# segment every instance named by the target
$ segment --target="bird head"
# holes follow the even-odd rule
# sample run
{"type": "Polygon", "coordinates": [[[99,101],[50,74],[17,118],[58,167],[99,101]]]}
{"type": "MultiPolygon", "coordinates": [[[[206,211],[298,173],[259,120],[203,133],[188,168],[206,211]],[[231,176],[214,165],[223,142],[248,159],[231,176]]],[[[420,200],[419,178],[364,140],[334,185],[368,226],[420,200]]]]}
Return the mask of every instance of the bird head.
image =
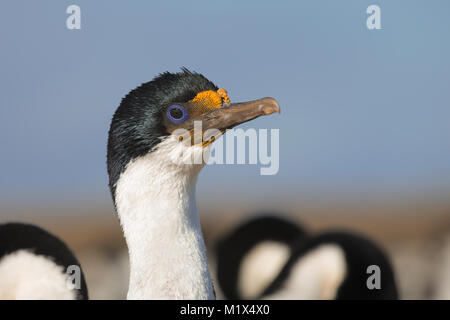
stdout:
{"type": "Polygon", "coordinates": [[[188,167],[197,168],[203,166],[191,160],[209,150],[209,145],[228,129],[258,117],[280,111],[278,103],[272,98],[265,98],[247,102],[231,103],[226,90],[218,87],[202,75],[183,68],[180,73],[171,73],[167,72],[159,75],[151,81],[143,84],[127,94],[114,114],[109,131],[107,159],[111,190],[114,198],[115,184],[129,162],[137,158],[159,150],[174,167],[188,167]]]}

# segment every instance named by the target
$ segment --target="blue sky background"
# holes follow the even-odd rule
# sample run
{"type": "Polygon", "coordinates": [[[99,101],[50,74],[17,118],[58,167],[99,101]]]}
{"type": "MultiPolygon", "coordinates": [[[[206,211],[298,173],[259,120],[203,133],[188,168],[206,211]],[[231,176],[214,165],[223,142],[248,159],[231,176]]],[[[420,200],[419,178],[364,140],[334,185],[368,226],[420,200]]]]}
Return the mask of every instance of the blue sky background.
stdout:
{"type": "Polygon", "coordinates": [[[450,191],[450,2],[446,1],[252,1],[132,1],[8,1],[0,4],[0,143],[1,147],[0,204],[63,202],[73,199],[110,203],[105,162],[107,132],[111,116],[125,93],[163,71],[177,71],[181,65],[202,73],[218,85],[227,89],[233,101],[246,100],[267,96],[276,97],[282,106],[282,114],[263,118],[242,127],[280,128],[280,172],[274,176],[260,176],[258,166],[210,166],[202,172],[198,185],[200,197],[243,200],[250,199],[321,197],[374,197],[378,198],[407,195],[448,196],[450,191]],[[66,29],[66,8],[71,4],[80,5],[82,12],[82,30],[66,29]],[[380,5],[382,30],[369,31],[366,27],[366,8],[372,4],[380,5]]]}

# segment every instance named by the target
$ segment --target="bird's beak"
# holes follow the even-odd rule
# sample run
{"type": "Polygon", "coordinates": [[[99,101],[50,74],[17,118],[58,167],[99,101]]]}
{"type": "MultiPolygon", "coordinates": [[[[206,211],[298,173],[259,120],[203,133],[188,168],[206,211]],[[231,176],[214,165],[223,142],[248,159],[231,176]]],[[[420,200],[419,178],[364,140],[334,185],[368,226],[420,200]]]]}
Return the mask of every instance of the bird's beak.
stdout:
{"type": "Polygon", "coordinates": [[[193,144],[201,144],[205,146],[211,143],[228,129],[230,129],[238,125],[259,117],[265,115],[269,115],[276,112],[280,113],[280,107],[278,103],[274,98],[268,97],[260,99],[246,102],[234,103],[218,108],[194,118],[190,119],[183,124],[183,127],[191,132],[191,137],[193,141],[193,144]],[[202,138],[195,131],[196,127],[201,127],[202,138]]]}

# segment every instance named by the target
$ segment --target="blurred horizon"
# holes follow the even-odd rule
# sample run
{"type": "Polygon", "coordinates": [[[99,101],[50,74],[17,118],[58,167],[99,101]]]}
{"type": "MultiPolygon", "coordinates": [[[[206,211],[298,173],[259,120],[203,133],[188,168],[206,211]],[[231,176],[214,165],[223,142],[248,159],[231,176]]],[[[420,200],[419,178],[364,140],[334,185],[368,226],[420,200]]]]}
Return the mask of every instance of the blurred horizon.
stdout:
{"type": "Polygon", "coordinates": [[[296,206],[302,202],[311,203],[419,202],[446,203],[450,195],[450,92],[448,88],[450,72],[450,41],[446,41],[450,30],[447,14],[450,3],[443,1],[375,1],[381,8],[381,30],[367,30],[366,25],[366,8],[375,2],[365,1],[289,1],[281,3],[262,1],[256,3],[200,1],[195,3],[153,1],[128,4],[103,1],[43,1],[39,2],[5,1],[0,12],[0,65],[0,144],[2,148],[0,183],[1,211],[8,215],[9,208],[77,208],[112,208],[107,182],[105,158],[109,122],[122,97],[138,85],[165,71],[177,72],[183,66],[203,74],[219,86],[227,89],[233,102],[273,95],[281,103],[281,114],[262,118],[240,127],[280,128],[280,172],[273,176],[259,176],[259,165],[208,165],[199,176],[198,200],[201,205],[226,206],[231,198],[237,204],[261,206],[280,204],[296,206]],[[68,30],[65,24],[67,7],[72,4],[80,6],[82,13],[81,30],[68,30]]]}

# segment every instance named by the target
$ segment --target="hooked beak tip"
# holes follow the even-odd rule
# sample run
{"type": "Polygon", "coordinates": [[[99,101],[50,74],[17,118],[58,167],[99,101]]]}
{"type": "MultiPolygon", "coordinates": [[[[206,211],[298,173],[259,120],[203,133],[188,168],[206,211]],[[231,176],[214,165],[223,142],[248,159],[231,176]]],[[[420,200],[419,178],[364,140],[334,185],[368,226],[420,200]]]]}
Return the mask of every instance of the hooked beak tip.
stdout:
{"type": "Polygon", "coordinates": [[[280,106],[277,101],[273,98],[269,97],[264,98],[260,99],[261,104],[260,105],[262,108],[265,115],[269,115],[276,112],[278,113],[282,113],[280,111],[280,106]]]}

